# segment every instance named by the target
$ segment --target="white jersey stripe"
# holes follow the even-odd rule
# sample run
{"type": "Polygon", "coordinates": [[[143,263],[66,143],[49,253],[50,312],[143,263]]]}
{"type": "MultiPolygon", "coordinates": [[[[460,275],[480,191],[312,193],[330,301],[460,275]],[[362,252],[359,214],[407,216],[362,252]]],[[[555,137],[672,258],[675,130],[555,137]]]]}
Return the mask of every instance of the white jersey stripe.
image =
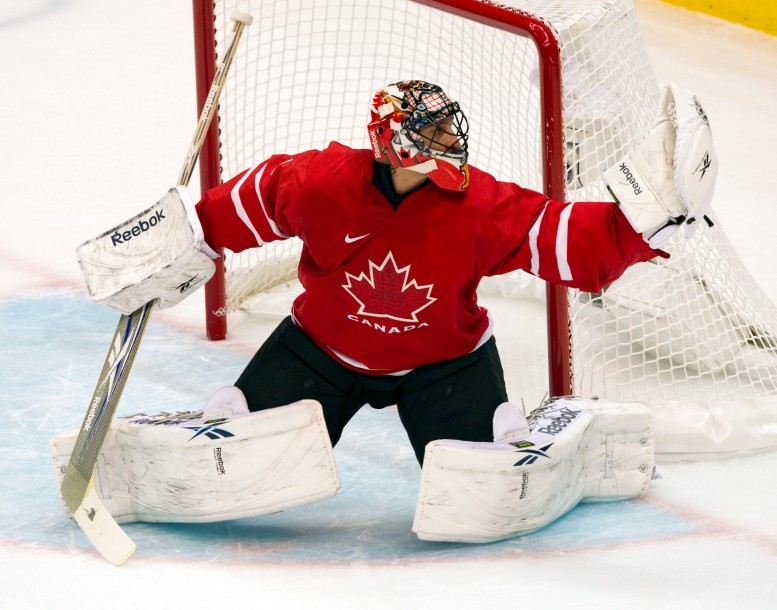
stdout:
{"type": "MultiPolygon", "coordinates": [[[[254,182],[254,186],[260,205],[268,224],[274,233],[279,237],[283,239],[289,238],[289,236],[282,232],[275,221],[271,219],[267,211],[260,189],[260,179],[266,167],[265,165],[257,174],[254,182]]],[[[283,163],[293,160],[291,159],[283,163]]]]}
{"type": "Polygon", "coordinates": [[[529,241],[531,253],[531,273],[535,276],[539,274],[540,260],[539,252],[537,244],[540,228],[544,214],[547,208],[547,202],[545,207],[529,231],[529,241]]]}
{"type": "Polygon", "coordinates": [[[573,279],[572,273],[568,263],[567,254],[569,220],[574,203],[570,203],[562,211],[559,218],[559,222],[556,239],[556,255],[559,273],[561,280],[569,281],[573,279]]]}
{"type": "MultiPolygon", "coordinates": [[[[237,214],[241,220],[249,229],[253,233],[258,245],[262,246],[265,242],[261,238],[256,228],[251,221],[240,197],[239,191],[241,187],[258,165],[246,172],[246,173],[235,185],[231,192],[231,198],[237,214]]],[[[263,167],[260,173],[264,171],[264,167],[263,167]]]]}

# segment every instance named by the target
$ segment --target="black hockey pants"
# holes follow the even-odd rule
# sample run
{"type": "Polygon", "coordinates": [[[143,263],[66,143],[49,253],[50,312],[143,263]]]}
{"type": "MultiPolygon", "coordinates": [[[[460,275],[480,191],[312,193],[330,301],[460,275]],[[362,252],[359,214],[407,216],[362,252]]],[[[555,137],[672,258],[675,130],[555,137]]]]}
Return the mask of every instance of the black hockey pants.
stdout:
{"type": "Polygon", "coordinates": [[[470,354],[449,360],[422,366],[403,376],[371,375],[356,372],[340,364],[315,344],[287,317],[259,349],[235,384],[245,394],[250,410],[255,411],[285,405],[303,399],[315,399],[321,403],[327,428],[333,445],[337,443],[345,426],[365,403],[377,409],[396,404],[402,422],[418,460],[422,465],[425,446],[431,441],[443,438],[491,443],[493,413],[498,405],[507,400],[503,372],[494,337],[470,354]]]}

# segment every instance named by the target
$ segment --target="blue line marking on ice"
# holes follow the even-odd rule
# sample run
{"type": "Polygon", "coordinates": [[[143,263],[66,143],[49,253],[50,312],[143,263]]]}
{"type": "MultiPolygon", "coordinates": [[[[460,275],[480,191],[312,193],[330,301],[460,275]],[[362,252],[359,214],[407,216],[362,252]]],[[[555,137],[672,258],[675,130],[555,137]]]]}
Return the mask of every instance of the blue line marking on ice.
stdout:
{"type": "MultiPolygon", "coordinates": [[[[127,524],[125,529],[138,545],[138,556],[186,557],[216,561],[264,561],[276,563],[374,561],[399,563],[417,560],[452,560],[507,557],[520,553],[564,551],[661,539],[701,531],[700,524],[641,501],[581,505],[542,531],[518,539],[486,545],[443,544],[419,541],[411,531],[420,471],[395,413],[364,408],[352,421],[335,451],[343,489],[334,499],[272,515],[215,524],[127,524]]],[[[80,424],[111,339],[118,314],[65,291],[54,291],[40,296],[0,302],[0,393],[5,421],[0,457],[6,474],[0,480],[0,540],[30,546],[90,549],[89,543],[63,510],[55,489],[48,444],[51,437],[80,424]]],[[[119,408],[119,414],[200,409],[215,389],[233,382],[247,361],[246,355],[162,324],[152,316],[119,408]]]]}

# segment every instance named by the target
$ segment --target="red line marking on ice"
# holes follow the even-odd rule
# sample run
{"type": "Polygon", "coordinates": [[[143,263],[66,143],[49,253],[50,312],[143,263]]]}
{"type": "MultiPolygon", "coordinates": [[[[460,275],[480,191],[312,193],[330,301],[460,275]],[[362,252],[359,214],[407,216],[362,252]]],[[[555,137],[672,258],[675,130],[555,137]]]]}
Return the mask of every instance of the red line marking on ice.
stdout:
{"type": "Polygon", "coordinates": [[[0,250],[0,266],[30,277],[30,280],[24,280],[14,288],[14,281],[10,281],[11,287],[5,281],[0,291],[0,298],[16,298],[29,295],[33,291],[54,288],[62,288],[83,290],[83,284],[59,274],[52,273],[50,269],[32,262],[27,259],[11,254],[6,251],[0,250]]]}
{"type": "Polygon", "coordinates": [[[704,526],[703,533],[710,536],[729,536],[734,539],[746,542],[762,549],[772,555],[777,555],[777,538],[759,531],[751,530],[740,525],[725,522],[717,518],[678,504],[661,499],[652,498],[647,495],[640,500],[671,512],[687,520],[699,523],[704,526]]]}

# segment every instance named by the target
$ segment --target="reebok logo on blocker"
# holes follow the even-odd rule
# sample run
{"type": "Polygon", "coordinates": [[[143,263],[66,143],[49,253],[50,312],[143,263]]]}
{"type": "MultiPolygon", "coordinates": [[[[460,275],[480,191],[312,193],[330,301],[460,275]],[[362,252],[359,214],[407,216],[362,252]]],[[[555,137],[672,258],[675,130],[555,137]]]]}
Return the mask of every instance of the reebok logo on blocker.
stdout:
{"type": "Polygon", "coordinates": [[[157,210],[155,213],[146,219],[142,219],[136,224],[129,229],[120,233],[116,231],[111,236],[112,243],[114,247],[120,244],[128,242],[134,237],[138,236],[152,228],[165,219],[164,214],[165,210],[157,210]]]}

